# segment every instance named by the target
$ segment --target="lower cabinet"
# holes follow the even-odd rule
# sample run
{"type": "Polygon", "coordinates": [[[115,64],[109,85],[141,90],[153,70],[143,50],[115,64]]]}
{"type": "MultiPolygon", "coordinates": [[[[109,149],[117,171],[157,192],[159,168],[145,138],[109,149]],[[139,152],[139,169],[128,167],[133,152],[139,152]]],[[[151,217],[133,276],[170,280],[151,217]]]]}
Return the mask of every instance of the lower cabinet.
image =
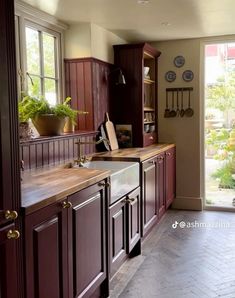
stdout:
{"type": "Polygon", "coordinates": [[[65,298],[69,297],[68,280],[67,276],[68,274],[68,223],[68,215],[67,208],[63,208],[68,201],[64,200],[63,201],[53,204],[25,217],[25,250],[26,286],[26,298],[44,298],[46,297],[55,298],[65,298]]]}
{"type": "Polygon", "coordinates": [[[158,221],[162,216],[173,201],[175,197],[175,160],[176,162],[175,153],[175,146],[141,163],[142,171],[142,189],[141,212],[141,235],[145,236],[158,221]]]}
{"type": "Polygon", "coordinates": [[[122,198],[115,203],[109,207],[109,216],[110,224],[109,222],[110,232],[110,277],[112,277],[130,253],[131,254],[136,248],[136,254],[140,253],[140,188],[137,188],[126,196],[122,198]]]}
{"type": "MultiPolygon", "coordinates": [[[[70,280],[70,286],[73,290],[72,297],[90,297],[101,285],[107,278],[108,274],[107,265],[107,223],[107,201],[105,194],[105,190],[101,182],[88,188],[69,196],[68,199],[72,206],[71,210],[69,210],[69,228],[71,241],[68,242],[74,244],[69,248],[70,280]]],[[[98,290],[97,297],[105,292],[105,284],[98,290]]]]}
{"type": "Polygon", "coordinates": [[[11,223],[4,226],[0,228],[0,281],[1,279],[0,288],[0,297],[9,298],[13,298],[18,297],[18,293],[17,274],[16,269],[17,271],[16,248],[16,244],[17,238],[12,237],[12,231],[15,232],[15,224],[11,223]]]}
{"type": "Polygon", "coordinates": [[[108,297],[107,248],[107,201],[105,193],[105,183],[103,182],[91,186],[68,197],[66,199],[43,208],[36,212],[25,217],[25,251],[26,285],[26,298],[44,298],[46,297],[57,298],[91,297],[108,297]]]}

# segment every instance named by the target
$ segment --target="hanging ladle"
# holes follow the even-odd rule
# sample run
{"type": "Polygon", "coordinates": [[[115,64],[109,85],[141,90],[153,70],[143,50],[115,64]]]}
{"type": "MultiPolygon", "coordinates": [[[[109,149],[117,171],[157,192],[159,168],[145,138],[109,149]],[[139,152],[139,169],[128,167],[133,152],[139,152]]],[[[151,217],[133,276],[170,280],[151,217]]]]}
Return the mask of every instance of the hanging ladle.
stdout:
{"type": "Polygon", "coordinates": [[[189,88],[188,99],[188,107],[185,111],[186,118],[187,117],[192,117],[194,113],[193,109],[191,108],[190,97],[191,90],[189,88]]]}
{"type": "Polygon", "coordinates": [[[168,106],[168,91],[166,91],[166,108],[164,113],[164,117],[166,118],[170,117],[170,110],[168,106]]]}
{"type": "Polygon", "coordinates": [[[181,104],[180,117],[183,117],[185,113],[185,111],[183,107],[183,87],[181,90],[181,104]]]}
{"type": "Polygon", "coordinates": [[[176,116],[179,117],[180,115],[179,102],[179,91],[177,88],[177,105],[176,116]]]}
{"type": "Polygon", "coordinates": [[[172,91],[172,109],[169,114],[171,118],[172,117],[175,117],[176,115],[176,111],[174,109],[174,91],[172,91]]]}

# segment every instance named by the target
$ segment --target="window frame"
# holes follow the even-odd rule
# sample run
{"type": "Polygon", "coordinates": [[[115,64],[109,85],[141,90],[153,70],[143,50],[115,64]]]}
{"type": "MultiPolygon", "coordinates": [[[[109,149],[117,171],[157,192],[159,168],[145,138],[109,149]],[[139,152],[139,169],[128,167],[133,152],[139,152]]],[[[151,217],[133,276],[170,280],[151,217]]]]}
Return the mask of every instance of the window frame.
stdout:
{"type": "Polygon", "coordinates": [[[19,96],[22,91],[27,91],[27,80],[28,80],[26,72],[27,72],[26,44],[26,27],[29,27],[33,29],[47,33],[51,35],[55,36],[57,48],[55,52],[55,59],[57,59],[56,68],[55,70],[57,95],[57,103],[62,102],[64,97],[65,92],[64,65],[64,32],[68,27],[66,24],[59,22],[56,18],[33,7],[25,3],[19,2],[21,1],[16,1],[15,9],[16,31],[16,54],[20,60],[17,63],[18,92],[19,96]]]}

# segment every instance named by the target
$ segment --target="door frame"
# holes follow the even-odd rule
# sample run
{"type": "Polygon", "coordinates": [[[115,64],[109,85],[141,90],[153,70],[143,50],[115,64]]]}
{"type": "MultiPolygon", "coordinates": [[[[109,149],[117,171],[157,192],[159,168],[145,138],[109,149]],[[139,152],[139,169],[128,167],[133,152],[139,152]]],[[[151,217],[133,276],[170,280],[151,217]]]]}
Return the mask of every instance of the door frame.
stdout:
{"type": "Polygon", "coordinates": [[[200,83],[199,81],[200,87],[200,124],[200,169],[201,167],[200,176],[200,191],[203,203],[203,210],[218,211],[224,211],[235,212],[235,208],[227,207],[210,206],[206,205],[206,200],[205,195],[206,191],[205,182],[205,50],[204,50],[206,45],[215,44],[221,44],[235,42],[235,35],[223,36],[207,38],[202,39],[200,43],[200,83]]]}

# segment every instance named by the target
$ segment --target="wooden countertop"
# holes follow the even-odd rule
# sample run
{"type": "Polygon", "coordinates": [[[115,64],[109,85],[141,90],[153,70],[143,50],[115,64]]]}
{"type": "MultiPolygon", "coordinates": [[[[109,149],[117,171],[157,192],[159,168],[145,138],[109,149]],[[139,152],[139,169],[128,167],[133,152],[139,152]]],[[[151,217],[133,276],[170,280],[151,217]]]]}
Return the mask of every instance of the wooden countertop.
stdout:
{"type": "Polygon", "coordinates": [[[131,148],[119,149],[95,154],[92,158],[94,160],[100,160],[127,161],[136,161],[140,162],[150,158],[171,148],[175,147],[175,144],[155,144],[150,146],[142,148],[131,148]]]}
{"type": "Polygon", "coordinates": [[[22,192],[22,206],[24,214],[28,214],[33,212],[50,204],[67,197],[67,196],[98,182],[99,181],[106,178],[110,175],[110,172],[106,170],[102,170],[82,168],[67,168],[61,167],[56,168],[35,170],[31,171],[26,171],[22,173],[22,182],[21,186],[22,192]]]}

